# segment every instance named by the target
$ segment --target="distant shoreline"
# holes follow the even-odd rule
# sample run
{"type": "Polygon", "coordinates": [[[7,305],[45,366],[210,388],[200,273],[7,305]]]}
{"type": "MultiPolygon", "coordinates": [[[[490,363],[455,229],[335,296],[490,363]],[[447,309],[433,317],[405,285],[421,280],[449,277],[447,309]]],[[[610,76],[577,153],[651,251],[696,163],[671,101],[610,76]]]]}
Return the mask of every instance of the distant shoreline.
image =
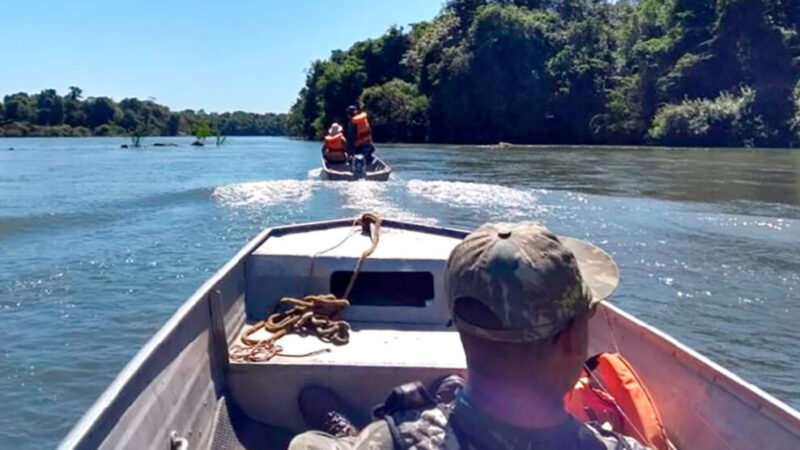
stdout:
{"type": "MultiPolygon", "coordinates": [[[[482,144],[465,144],[418,142],[387,142],[383,143],[377,142],[378,152],[382,148],[390,148],[411,146],[418,147],[430,146],[440,148],[462,148],[489,150],[521,150],[542,151],[555,150],[564,151],[603,150],[613,151],[620,150],[639,150],[643,151],[654,150],[699,151],[722,151],[773,152],[800,151],[800,148],[788,147],[784,148],[772,147],[757,148],[749,147],[698,147],[666,145],[656,145],[586,144],[511,144],[507,143],[490,145],[482,144]]],[[[62,139],[109,138],[129,140],[129,136],[122,135],[104,136],[92,135],[88,136],[0,136],[0,143],[4,139],[47,139],[58,138],[62,139]]],[[[141,148],[152,147],[162,139],[168,140],[179,139],[194,140],[195,136],[187,135],[177,135],[173,136],[143,136],[141,148]]],[[[282,135],[232,135],[227,138],[284,138],[288,140],[305,141],[313,143],[318,141],[296,136],[282,135]]],[[[211,142],[206,146],[214,146],[211,142]]],[[[8,149],[0,147],[0,151],[8,149]]]]}
{"type": "Polygon", "coordinates": [[[135,98],[125,98],[119,101],[106,97],[83,97],[83,89],[72,85],[66,95],[61,95],[54,89],[45,89],[35,94],[20,92],[4,96],[0,102],[0,136],[11,137],[81,137],[96,136],[115,137],[138,136],[175,136],[188,135],[205,137],[220,135],[287,135],[287,113],[258,113],[239,111],[221,113],[189,110],[173,111],[168,107],[151,100],[142,100],[135,98]]]}
{"type": "MultiPolygon", "coordinates": [[[[121,134],[109,135],[29,135],[11,136],[0,135],[0,139],[42,139],[59,138],[63,139],[78,138],[108,138],[131,139],[130,135],[121,134]]],[[[180,138],[195,139],[195,136],[187,134],[181,135],[164,135],[140,136],[142,140],[180,138]]],[[[244,134],[240,135],[222,135],[229,138],[234,137],[283,137],[291,139],[297,139],[296,137],[284,135],[260,134],[244,134]]]]}

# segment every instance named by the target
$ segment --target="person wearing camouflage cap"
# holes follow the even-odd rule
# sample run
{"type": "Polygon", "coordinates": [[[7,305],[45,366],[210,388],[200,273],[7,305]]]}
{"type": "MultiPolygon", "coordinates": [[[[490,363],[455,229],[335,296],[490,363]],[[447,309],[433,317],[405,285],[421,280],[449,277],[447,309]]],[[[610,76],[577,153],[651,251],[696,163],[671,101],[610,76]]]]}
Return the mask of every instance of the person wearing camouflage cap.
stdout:
{"type": "Polygon", "coordinates": [[[538,223],[487,224],[467,236],[451,253],[445,271],[445,283],[451,316],[461,339],[467,363],[467,381],[452,402],[426,406],[417,411],[389,410],[382,421],[374,422],[359,433],[338,439],[322,433],[305,433],[292,440],[291,449],[412,449],[645,449],[636,440],[606,430],[598,425],[580,423],[565,412],[562,398],[574,385],[588,353],[588,322],[598,303],[608,298],[616,288],[619,278],[617,267],[609,255],[592,244],[571,238],[557,236],[538,223]]]}

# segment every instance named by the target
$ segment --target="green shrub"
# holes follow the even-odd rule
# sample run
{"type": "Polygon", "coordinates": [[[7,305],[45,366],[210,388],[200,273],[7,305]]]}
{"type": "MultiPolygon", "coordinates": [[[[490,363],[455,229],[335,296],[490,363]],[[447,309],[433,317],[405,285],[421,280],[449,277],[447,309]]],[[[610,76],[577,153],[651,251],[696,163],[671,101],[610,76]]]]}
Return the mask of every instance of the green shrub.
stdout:
{"type": "Polygon", "coordinates": [[[764,135],[763,123],[759,116],[755,115],[752,107],[755,100],[755,90],[745,87],[736,95],[729,93],[723,93],[715,99],[686,100],[679,105],[666,105],[658,110],[649,133],[652,139],[661,145],[688,146],[752,146],[757,144],[764,135]]]}
{"type": "Polygon", "coordinates": [[[21,137],[28,136],[31,132],[31,127],[29,123],[25,122],[15,122],[10,124],[6,125],[0,129],[0,135],[7,137],[21,137]]]}
{"type": "Polygon", "coordinates": [[[58,125],[56,126],[42,126],[36,128],[35,135],[39,136],[48,137],[67,137],[74,136],[73,129],[70,125],[58,125]]]}
{"type": "Polygon", "coordinates": [[[85,127],[81,126],[76,126],[78,127],[73,127],[71,131],[71,135],[77,137],[84,137],[91,136],[92,134],[91,130],[85,127]]]}
{"type": "Polygon", "coordinates": [[[94,136],[118,136],[125,135],[126,133],[125,129],[120,126],[113,124],[106,124],[98,126],[94,130],[94,136]]]}

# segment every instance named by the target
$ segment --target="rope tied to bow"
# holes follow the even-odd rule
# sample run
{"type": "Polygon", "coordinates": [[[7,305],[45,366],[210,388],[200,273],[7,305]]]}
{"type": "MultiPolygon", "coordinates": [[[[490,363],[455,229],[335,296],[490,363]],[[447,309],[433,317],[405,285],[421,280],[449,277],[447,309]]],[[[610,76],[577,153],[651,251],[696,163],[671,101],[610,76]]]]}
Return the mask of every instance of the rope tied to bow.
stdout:
{"type": "MultiPolygon", "coordinates": [[[[369,248],[363,252],[358,260],[342,299],[332,294],[309,295],[302,298],[285,297],[281,299],[272,315],[252,326],[246,326],[241,332],[239,342],[231,347],[230,358],[238,362],[266,362],[276,356],[291,357],[307,357],[331,351],[328,348],[305,354],[285,354],[282,347],[275,343],[287,334],[295,334],[303,336],[315,336],[322,341],[336,345],[346,345],[349,341],[350,324],[339,317],[350,304],[348,300],[365,260],[375,251],[380,239],[381,220],[376,214],[366,213],[354,221],[354,226],[362,226],[365,232],[369,231],[371,243],[369,248]],[[255,339],[251,337],[261,329],[273,334],[265,339],[255,339]]],[[[323,252],[331,251],[344,243],[347,239],[323,252]]]]}

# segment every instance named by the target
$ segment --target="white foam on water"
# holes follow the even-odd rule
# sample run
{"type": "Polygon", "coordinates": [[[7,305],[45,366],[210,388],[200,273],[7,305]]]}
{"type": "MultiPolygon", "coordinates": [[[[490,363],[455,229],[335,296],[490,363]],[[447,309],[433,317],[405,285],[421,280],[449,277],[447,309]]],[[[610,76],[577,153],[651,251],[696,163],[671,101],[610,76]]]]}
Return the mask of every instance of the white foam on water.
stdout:
{"type": "Polygon", "coordinates": [[[307,177],[310,179],[314,179],[316,180],[321,179],[322,172],[322,168],[313,168],[315,169],[310,169],[307,173],[307,177]]]}
{"type": "Polygon", "coordinates": [[[305,203],[311,198],[319,183],[313,180],[295,180],[287,179],[256,182],[241,183],[217,187],[212,193],[211,197],[223,204],[233,207],[254,206],[272,206],[287,203],[305,203]]]}
{"type": "Polygon", "coordinates": [[[353,182],[340,182],[333,181],[325,184],[339,191],[344,199],[343,207],[362,213],[367,212],[373,212],[384,218],[396,220],[401,220],[433,225],[438,223],[437,219],[423,217],[393,204],[387,198],[387,194],[390,188],[405,188],[401,184],[390,182],[382,182],[361,180],[353,182]]]}
{"type": "Polygon", "coordinates": [[[409,193],[423,197],[431,201],[452,207],[487,210],[496,215],[511,219],[529,217],[533,213],[542,213],[545,208],[538,203],[538,197],[533,190],[522,190],[499,185],[465,182],[411,180],[406,184],[409,193]]]}

